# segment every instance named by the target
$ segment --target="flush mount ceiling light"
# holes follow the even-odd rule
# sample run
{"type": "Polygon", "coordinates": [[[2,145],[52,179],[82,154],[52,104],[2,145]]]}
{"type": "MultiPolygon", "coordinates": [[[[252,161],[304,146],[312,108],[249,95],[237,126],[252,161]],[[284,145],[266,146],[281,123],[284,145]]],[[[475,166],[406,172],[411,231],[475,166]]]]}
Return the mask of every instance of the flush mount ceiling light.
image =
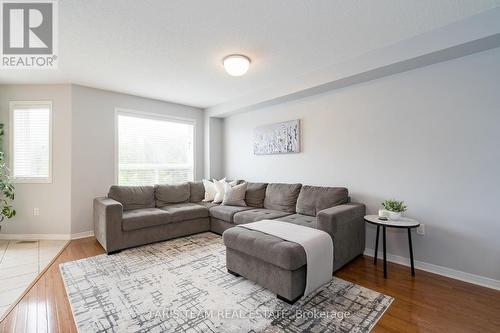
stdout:
{"type": "Polygon", "coordinates": [[[249,58],[243,55],[234,54],[228,56],[223,59],[223,65],[227,73],[232,76],[241,76],[245,74],[248,70],[251,62],[249,58]]]}

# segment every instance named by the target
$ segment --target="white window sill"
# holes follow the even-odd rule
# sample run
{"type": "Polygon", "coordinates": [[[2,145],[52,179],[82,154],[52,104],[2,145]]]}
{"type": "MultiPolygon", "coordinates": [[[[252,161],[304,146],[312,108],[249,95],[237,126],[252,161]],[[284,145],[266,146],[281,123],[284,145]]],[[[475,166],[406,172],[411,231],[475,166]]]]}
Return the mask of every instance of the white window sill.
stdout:
{"type": "Polygon", "coordinates": [[[52,183],[52,179],[50,178],[13,178],[12,181],[13,184],[50,184],[52,183]]]}

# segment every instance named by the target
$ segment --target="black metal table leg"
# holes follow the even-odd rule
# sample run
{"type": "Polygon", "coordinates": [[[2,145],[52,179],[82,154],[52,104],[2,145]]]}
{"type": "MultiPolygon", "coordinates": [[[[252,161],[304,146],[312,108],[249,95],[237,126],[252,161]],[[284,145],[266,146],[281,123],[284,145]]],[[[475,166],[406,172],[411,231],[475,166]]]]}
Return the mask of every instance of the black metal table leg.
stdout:
{"type": "Polygon", "coordinates": [[[386,226],[383,226],[383,258],[384,274],[384,278],[387,278],[387,266],[386,249],[386,226]]]}
{"type": "Polygon", "coordinates": [[[409,250],[410,254],[411,268],[411,272],[412,276],[415,276],[414,262],[412,246],[411,232],[411,228],[408,228],[408,232],[409,250]]]}
{"type": "Polygon", "coordinates": [[[374,264],[378,263],[377,262],[378,249],[379,237],[379,233],[380,225],[377,225],[376,242],[375,246],[374,259],[374,264]]]}

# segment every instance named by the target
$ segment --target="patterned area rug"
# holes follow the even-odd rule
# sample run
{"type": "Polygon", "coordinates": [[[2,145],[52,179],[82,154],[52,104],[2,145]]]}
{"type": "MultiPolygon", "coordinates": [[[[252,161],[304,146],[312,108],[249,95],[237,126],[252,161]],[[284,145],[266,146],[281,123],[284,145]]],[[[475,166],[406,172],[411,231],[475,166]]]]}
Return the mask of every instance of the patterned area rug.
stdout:
{"type": "Polygon", "coordinates": [[[111,256],[103,255],[61,264],[60,268],[76,324],[79,332],[293,332],[369,332],[392,302],[393,298],[334,277],[331,282],[312,295],[302,299],[292,306],[277,299],[275,294],[244,278],[228,274],[225,267],[225,247],[220,237],[210,232],[127,250],[111,256]]]}

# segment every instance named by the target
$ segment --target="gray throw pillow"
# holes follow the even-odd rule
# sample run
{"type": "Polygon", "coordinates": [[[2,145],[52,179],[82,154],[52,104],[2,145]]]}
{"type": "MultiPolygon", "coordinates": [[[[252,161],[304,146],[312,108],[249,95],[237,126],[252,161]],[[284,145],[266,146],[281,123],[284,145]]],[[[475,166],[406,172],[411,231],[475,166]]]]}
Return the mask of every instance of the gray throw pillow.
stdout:
{"type": "Polygon", "coordinates": [[[263,208],[264,206],[264,202],[266,190],[268,184],[266,183],[254,183],[248,182],[247,184],[247,188],[245,197],[245,201],[247,205],[247,206],[259,208],[263,208]]]}

